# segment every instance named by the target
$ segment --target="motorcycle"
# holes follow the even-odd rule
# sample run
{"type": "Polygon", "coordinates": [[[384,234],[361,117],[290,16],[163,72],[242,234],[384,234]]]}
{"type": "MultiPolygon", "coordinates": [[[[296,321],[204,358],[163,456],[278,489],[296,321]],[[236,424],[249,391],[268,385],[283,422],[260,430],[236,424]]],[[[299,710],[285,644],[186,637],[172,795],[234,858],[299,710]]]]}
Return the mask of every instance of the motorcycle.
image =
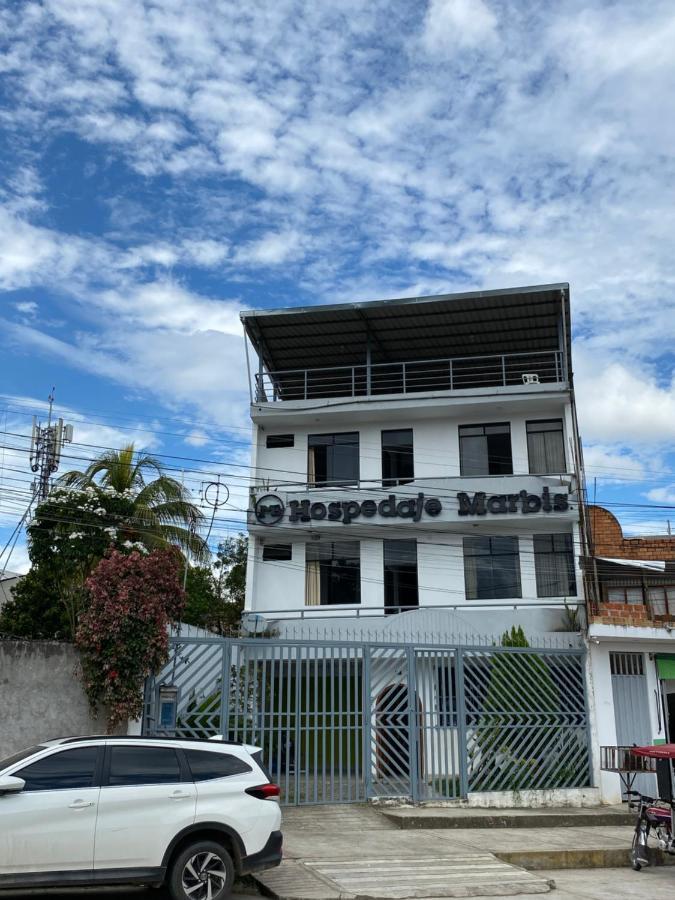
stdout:
{"type": "Polygon", "coordinates": [[[656,761],[655,771],[662,767],[663,775],[659,777],[660,791],[665,795],[660,798],[653,798],[634,790],[627,790],[631,807],[637,809],[638,813],[630,856],[632,868],[637,871],[650,864],[648,849],[650,832],[655,836],[658,848],[675,856],[675,801],[672,790],[671,762],[675,757],[675,744],[661,745],[630,748],[630,753],[635,756],[656,761]],[[637,802],[630,801],[631,796],[639,798],[637,802]]]}

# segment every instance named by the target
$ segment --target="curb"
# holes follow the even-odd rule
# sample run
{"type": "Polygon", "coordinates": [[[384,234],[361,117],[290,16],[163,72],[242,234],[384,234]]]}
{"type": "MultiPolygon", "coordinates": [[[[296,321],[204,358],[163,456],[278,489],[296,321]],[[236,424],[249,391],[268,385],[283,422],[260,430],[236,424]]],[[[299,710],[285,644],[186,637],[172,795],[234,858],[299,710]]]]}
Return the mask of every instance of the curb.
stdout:
{"type": "Polygon", "coordinates": [[[611,826],[635,825],[635,815],[631,813],[582,814],[568,815],[562,813],[554,815],[543,815],[535,813],[515,816],[498,813],[487,815],[449,816],[440,814],[429,816],[403,815],[383,810],[382,815],[397,828],[402,830],[423,829],[517,828],[543,828],[611,826]]]}
{"type": "MultiPolygon", "coordinates": [[[[623,868],[630,866],[630,850],[622,848],[603,848],[605,849],[521,851],[493,851],[495,856],[503,861],[526,869],[530,871],[564,869],[623,868]]],[[[650,866],[675,865],[675,857],[656,848],[649,848],[650,866]]]]}

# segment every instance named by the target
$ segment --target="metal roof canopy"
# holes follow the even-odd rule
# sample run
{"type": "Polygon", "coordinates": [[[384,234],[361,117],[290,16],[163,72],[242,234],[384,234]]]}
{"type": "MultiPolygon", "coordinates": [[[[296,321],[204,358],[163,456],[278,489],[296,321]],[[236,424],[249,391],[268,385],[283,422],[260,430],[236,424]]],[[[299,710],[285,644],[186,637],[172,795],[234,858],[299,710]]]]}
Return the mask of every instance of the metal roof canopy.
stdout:
{"type": "Polygon", "coordinates": [[[239,313],[246,333],[268,371],[348,366],[365,363],[369,345],[372,363],[400,362],[428,359],[558,350],[564,349],[570,371],[570,335],[569,283],[364,302],[266,310],[247,310],[239,313]]]}

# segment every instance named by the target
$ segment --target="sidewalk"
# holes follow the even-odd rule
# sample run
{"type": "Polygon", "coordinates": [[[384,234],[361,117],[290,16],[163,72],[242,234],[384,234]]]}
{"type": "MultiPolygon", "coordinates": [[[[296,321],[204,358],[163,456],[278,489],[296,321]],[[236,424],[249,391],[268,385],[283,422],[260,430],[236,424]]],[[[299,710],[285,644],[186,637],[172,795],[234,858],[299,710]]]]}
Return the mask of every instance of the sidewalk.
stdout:
{"type": "MultiPolygon", "coordinates": [[[[284,810],[284,858],[281,868],[262,873],[255,878],[266,894],[283,900],[350,900],[351,897],[400,900],[408,897],[512,896],[518,894],[548,893],[553,885],[549,870],[626,866],[633,831],[630,825],[585,825],[592,810],[560,810],[564,821],[581,821],[583,825],[557,825],[556,811],[543,811],[547,823],[538,827],[519,827],[529,810],[431,810],[378,808],[365,806],[297,807],[284,810]],[[399,812],[418,816],[426,811],[436,817],[448,813],[454,824],[425,828],[400,828],[399,812]],[[458,827],[474,820],[477,812],[479,825],[497,815],[502,820],[517,812],[518,827],[458,827]],[[455,825],[456,813],[472,813],[455,825]]],[[[603,811],[610,816],[609,821],[623,821],[622,810],[603,811]]]]}

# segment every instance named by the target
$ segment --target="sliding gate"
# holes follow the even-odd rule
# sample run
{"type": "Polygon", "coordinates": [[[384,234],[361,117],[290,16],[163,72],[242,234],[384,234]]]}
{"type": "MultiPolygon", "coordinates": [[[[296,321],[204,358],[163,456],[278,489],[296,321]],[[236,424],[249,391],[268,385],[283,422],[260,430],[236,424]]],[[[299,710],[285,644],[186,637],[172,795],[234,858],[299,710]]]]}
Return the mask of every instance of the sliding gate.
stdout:
{"type": "Polygon", "coordinates": [[[374,798],[406,798],[414,801],[458,799],[473,791],[514,790],[589,785],[588,729],[582,651],[509,648],[477,648],[364,643],[290,642],[261,639],[206,639],[172,640],[170,663],[146,687],[145,733],[205,738],[217,735],[262,747],[269,770],[281,787],[284,801],[290,804],[352,803],[374,798]]]}

